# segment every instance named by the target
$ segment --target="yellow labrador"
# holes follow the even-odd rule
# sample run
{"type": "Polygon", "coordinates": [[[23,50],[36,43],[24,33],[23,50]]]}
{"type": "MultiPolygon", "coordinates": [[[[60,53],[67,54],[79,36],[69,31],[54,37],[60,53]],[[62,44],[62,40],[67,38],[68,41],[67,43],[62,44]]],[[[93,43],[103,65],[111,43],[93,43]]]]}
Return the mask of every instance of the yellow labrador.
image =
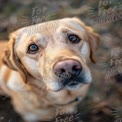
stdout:
{"type": "Polygon", "coordinates": [[[92,28],[87,26],[77,18],[66,18],[62,19],[51,21],[23,28],[16,31],[10,34],[10,40],[7,47],[1,60],[3,63],[0,62],[0,92],[10,96],[15,109],[26,121],[33,122],[49,120],[53,118],[58,114],[56,110],[60,107],[60,111],[64,111],[68,113],[75,112],[76,106],[86,95],[89,85],[92,80],[91,74],[87,64],[89,58],[94,64],[94,54],[98,46],[100,40],[98,34],[94,33],[92,28]]]}

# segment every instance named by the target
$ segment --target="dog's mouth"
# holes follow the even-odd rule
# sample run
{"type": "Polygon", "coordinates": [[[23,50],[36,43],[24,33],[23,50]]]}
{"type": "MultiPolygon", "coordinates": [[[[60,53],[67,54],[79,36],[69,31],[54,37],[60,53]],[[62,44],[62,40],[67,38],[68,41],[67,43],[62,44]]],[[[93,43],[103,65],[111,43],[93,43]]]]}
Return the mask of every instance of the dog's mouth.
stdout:
{"type": "Polygon", "coordinates": [[[78,75],[79,76],[70,75],[70,77],[66,76],[68,77],[64,76],[66,77],[61,77],[57,78],[53,81],[55,81],[54,83],[51,79],[52,82],[50,82],[49,89],[54,92],[58,92],[64,90],[75,90],[82,87],[83,86],[87,84],[90,84],[91,82],[92,81],[90,72],[86,71],[88,72],[84,71],[85,72],[81,71],[83,72],[78,75]]]}
{"type": "Polygon", "coordinates": [[[79,82],[75,82],[77,81],[73,82],[72,82],[67,85],[69,86],[75,86],[79,84],[79,82]]]}
{"type": "Polygon", "coordinates": [[[73,78],[58,80],[60,81],[57,81],[61,83],[60,87],[56,88],[55,90],[53,89],[54,90],[50,89],[50,90],[56,92],[58,92],[66,88],[67,90],[67,88],[70,89],[70,88],[73,89],[78,88],[84,85],[84,84],[88,84],[84,81],[86,81],[85,78],[86,77],[71,77],[73,78]]]}
{"type": "Polygon", "coordinates": [[[70,87],[74,87],[82,83],[82,84],[85,83],[83,77],[72,77],[74,78],[67,79],[63,81],[63,85],[66,86],[70,87]]]}
{"type": "Polygon", "coordinates": [[[76,77],[76,78],[71,79],[73,78],[68,79],[56,80],[58,82],[55,83],[54,81],[53,84],[49,85],[52,87],[48,87],[48,90],[50,90],[54,92],[59,92],[63,90],[66,90],[67,88],[70,89],[70,88],[73,89],[78,88],[84,85],[84,84],[88,84],[84,81],[86,81],[85,78],[80,78],[76,77]],[[53,87],[54,86],[56,87],[53,87]]]}

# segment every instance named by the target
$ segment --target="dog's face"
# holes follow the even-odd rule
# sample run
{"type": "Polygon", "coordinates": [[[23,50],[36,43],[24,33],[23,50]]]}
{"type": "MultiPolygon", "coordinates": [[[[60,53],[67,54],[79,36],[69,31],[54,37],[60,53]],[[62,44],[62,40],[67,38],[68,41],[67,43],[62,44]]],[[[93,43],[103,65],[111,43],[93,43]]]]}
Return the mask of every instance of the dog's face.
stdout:
{"type": "Polygon", "coordinates": [[[47,22],[23,28],[17,31],[12,34],[10,39],[9,48],[6,52],[6,56],[2,60],[11,68],[18,71],[22,76],[25,82],[29,82],[28,78],[30,77],[34,79],[36,79],[36,83],[34,84],[38,86],[38,87],[42,85],[42,81],[44,83],[49,90],[55,91],[59,91],[65,88],[68,89],[76,89],[85,85],[89,84],[92,80],[90,71],[87,65],[87,60],[90,59],[93,63],[94,61],[94,53],[98,45],[99,41],[99,36],[95,33],[93,31],[90,27],[88,27],[82,23],[79,19],[75,18],[65,18],[67,19],[63,19],[52,21],[47,22]]]}

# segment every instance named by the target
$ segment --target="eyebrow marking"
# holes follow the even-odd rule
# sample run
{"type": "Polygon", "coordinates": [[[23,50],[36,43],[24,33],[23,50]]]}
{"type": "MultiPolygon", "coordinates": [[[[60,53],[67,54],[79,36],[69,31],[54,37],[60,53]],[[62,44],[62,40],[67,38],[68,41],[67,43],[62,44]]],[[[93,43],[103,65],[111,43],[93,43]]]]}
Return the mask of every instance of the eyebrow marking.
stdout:
{"type": "Polygon", "coordinates": [[[84,31],[85,31],[85,29],[77,23],[75,22],[70,22],[70,24],[78,28],[79,30],[84,31]]]}

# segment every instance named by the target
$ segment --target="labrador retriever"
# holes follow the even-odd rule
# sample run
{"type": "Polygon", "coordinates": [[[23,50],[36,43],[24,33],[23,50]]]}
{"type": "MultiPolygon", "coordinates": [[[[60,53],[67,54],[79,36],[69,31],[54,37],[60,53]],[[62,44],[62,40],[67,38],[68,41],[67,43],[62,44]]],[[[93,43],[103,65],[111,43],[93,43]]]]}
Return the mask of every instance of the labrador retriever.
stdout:
{"type": "Polygon", "coordinates": [[[61,110],[67,113],[71,113],[76,111],[76,107],[79,102],[85,97],[88,90],[89,86],[92,81],[92,77],[87,63],[89,59],[95,64],[95,58],[94,54],[99,44],[100,40],[99,35],[94,32],[92,28],[87,26],[81,21],[77,18],[65,18],[63,19],[55,20],[26,27],[20,29],[10,34],[10,38],[9,42],[6,47],[6,50],[1,52],[3,55],[0,62],[0,90],[2,94],[5,94],[11,97],[12,103],[15,109],[26,121],[31,122],[43,121],[50,120],[60,113],[61,110]]]}

